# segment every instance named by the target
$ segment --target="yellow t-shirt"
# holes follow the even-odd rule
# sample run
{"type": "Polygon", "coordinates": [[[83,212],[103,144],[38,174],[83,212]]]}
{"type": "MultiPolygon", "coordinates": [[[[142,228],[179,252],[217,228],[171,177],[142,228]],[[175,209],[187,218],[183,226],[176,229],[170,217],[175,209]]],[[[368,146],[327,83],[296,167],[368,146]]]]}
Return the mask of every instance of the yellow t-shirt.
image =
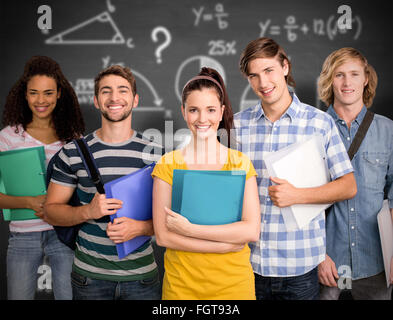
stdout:
{"type": "MultiPolygon", "coordinates": [[[[244,299],[251,300],[255,299],[255,291],[254,276],[250,261],[250,249],[247,244],[240,252],[220,253],[198,253],[167,249],[164,258],[165,276],[164,274],[162,299],[167,300],[207,300],[211,299],[218,300],[240,300],[244,299]]],[[[188,169],[180,150],[175,150],[164,155],[156,165],[151,176],[157,177],[172,185],[174,169],[188,169]]],[[[246,173],[246,179],[257,174],[251,162],[247,156],[236,150],[228,149],[228,159],[221,170],[244,170],[246,173]]]]}

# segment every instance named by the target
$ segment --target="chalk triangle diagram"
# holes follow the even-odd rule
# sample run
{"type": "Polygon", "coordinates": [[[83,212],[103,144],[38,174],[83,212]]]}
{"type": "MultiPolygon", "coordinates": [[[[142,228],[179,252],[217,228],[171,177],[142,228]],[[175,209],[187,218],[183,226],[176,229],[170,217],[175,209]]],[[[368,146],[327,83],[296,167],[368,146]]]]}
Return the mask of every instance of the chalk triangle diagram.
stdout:
{"type": "Polygon", "coordinates": [[[119,29],[117,27],[109,13],[105,10],[104,12],[85,21],[60,33],[47,39],[45,42],[47,44],[87,44],[85,45],[94,44],[124,44],[125,40],[119,29]],[[106,39],[93,39],[89,38],[85,39],[81,36],[84,30],[89,31],[86,29],[91,29],[90,35],[98,36],[101,33],[97,30],[102,30],[104,26],[107,30],[107,26],[109,25],[114,33],[113,37],[109,37],[106,39]]]}

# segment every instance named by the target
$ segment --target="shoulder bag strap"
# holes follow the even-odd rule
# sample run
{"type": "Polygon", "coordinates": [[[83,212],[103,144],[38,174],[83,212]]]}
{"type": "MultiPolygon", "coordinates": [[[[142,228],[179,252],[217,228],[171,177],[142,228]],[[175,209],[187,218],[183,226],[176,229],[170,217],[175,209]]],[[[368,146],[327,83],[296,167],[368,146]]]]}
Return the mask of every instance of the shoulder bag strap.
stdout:
{"type": "MultiPolygon", "coordinates": [[[[363,140],[374,117],[374,113],[368,110],[367,111],[363,120],[359,127],[357,132],[348,150],[348,155],[351,161],[358,150],[363,140]]],[[[325,210],[326,217],[329,214],[333,206],[332,206],[325,210]]]]}
{"type": "Polygon", "coordinates": [[[374,113],[368,110],[367,111],[363,120],[359,127],[357,132],[348,150],[348,154],[351,161],[359,148],[364,138],[373,119],[374,115],[374,113]]]}

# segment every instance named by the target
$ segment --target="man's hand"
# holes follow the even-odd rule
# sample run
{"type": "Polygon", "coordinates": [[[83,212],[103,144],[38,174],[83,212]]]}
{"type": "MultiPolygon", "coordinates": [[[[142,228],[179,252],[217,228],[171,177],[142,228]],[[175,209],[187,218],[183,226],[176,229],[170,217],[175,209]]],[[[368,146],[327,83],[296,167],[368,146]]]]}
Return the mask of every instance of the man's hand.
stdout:
{"type": "Polygon", "coordinates": [[[324,261],[318,265],[318,272],[319,282],[324,285],[330,287],[337,287],[336,278],[338,281],[339,277],[334,261],[327,255],[324,261]]]}
{"type": "Polygon", "coordinates": [[[125,217],[118,218],[114,218],[113,222],[109,222],[107,226],[107,234],[110,239],[115,243],[122,243],[129,240],[141,235],[151,235],[146,233],[147,228],[149,223],[152,229],[152,220],[144,221],[140,221],[125,217]]]}
{"type": "Polygon", "coordinates": [[[90,203],[84,207],[86,220],[93,219],[98,219],[104,216],[114,214],[122,207],[122,201],[117,199],[111,198],[107,199],[105,194],[96,193],[94,197],[90,203]]]}
{"type": "Polygon", "coordinates": [[[298,189],[296,188],[286,180],[275,177],[270,177],[271,181],[276,184],[269,187],[268,189],[269,195],[274,205],[281,208],[290,206],[296,203],[298,199],[297,192],[298,189]]]}

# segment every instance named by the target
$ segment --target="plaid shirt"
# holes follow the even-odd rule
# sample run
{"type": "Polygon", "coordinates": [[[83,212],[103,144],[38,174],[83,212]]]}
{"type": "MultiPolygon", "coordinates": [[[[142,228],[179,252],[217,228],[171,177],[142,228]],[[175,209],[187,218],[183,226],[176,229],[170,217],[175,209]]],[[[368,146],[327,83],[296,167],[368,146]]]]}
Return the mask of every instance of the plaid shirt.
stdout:
{"type": "Polygon", "coordinates": [[[273,123],[265,117],[262,107],[260,102],[255,106],[240,112],[235,115],[236,138],[239,150],[249,156],[258,174],[257,180],[261,206],[261,231],[260,240],[249,244],[251,249],[251,262],[254,272],[263,276],[285,277],[302,275],[310,271],[325,259],[326,240],[325,235],[325,216],[323,211],[304,228],[292,231],[287,231],[279,208],[273,205],[268,194],[268,188],[271,184],[263,158],[269,153],[277,151],[293,143],[306,140],[310,135],[323,135],[327,158],[327,162],[332,181],[353,171],[351,164],[334,122],[330,115],[313,107],[300,102],[296,95],[291,93],[293,99],[291,104],[281,118],[273,123]]]}

